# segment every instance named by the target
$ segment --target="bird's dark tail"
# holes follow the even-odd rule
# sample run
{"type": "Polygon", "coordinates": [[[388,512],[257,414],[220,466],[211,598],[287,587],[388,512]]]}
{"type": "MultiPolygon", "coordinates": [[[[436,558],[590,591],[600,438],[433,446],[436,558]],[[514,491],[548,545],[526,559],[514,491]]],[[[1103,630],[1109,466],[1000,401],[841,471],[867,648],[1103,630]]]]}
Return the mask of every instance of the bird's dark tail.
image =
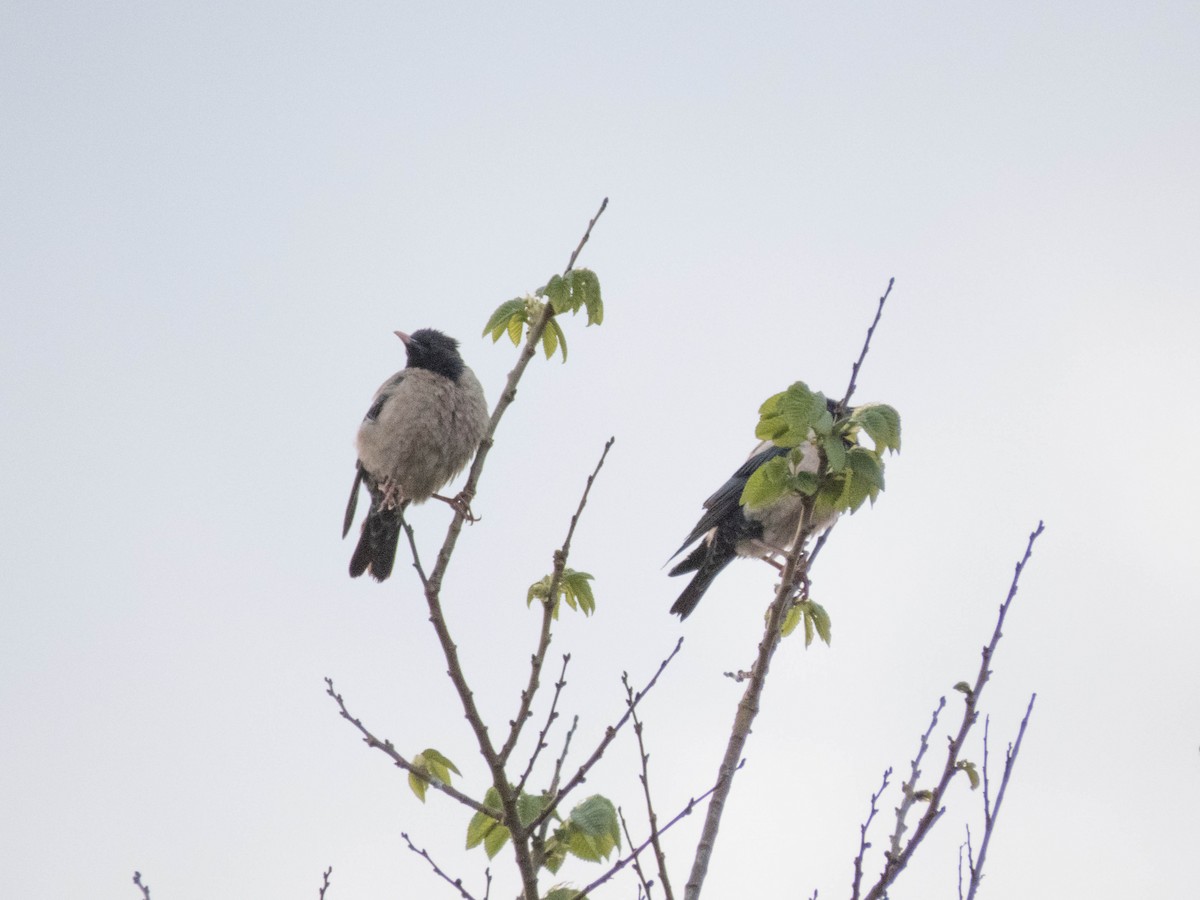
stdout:
{"type": "Polygon", "coordinates": [[[695,608],[716,577],[736,556],[732,545],[723,547],[724,542],[717,540],[711,542],[706,540],[697,545],[688,556],[670,571],[669,575],[674,576],[696,571],[695,575],[670,609],[671,613],[679,615],[681,620],[685,619],[695,608]]]}
{"type": "Polygon", "coordinates": [[[361,535],[349,565],[350,577],[357,577],[367,572],[377,581],[381,582],[389,577],[393,569],[402,522],[403,505],[391,509],[373,504],[363,524],[361,535]]]}

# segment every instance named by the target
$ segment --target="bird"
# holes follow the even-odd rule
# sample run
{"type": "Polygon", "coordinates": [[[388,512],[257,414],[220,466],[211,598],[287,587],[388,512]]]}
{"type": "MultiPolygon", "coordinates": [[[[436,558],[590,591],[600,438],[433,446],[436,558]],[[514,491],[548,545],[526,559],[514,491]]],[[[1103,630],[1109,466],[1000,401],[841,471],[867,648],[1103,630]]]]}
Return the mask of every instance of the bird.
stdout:
{"type": "Polygon", "coordinates": [[[435,493],[462,471],[474,455],[489,423],[489,413],[481,384],[458,352],[458,341],[437,330],[426,328],[409,333],[395,332],[406,347],[407,366],[380,385],[356,434],[357,461],[355,476],[343,523],[343,539],[348,533],[355,516],[360,486],[365,485],[372,500],[348,568],[351,578],[368,573],[377,581],[383,582],[392,573],[404,511],[409,504],[419,504],[432,497],[449,503],[470,517],[465,497],[448,498],[435,493]]]}
{"type": "MultiPolygon", "coordinates": [[[[684,620],[692,613],[719,573],[737,557],[755,557],[772,561],[772,557],[789,552],[804,509],[804,501],[800,494],[791,493],[761,508],[747,509],[739,503],[743,490],[754,471],[774,458],[787,455],[790,449],[763,440],[726,482],[704,502],[705,512],[675,553],[672,560],[699,539],[693,550],[668,573],[671,577],[696,572],[669,611],[684,620]]],[[[794,471],[818,472],[820,455],[815,445],[809,442],[801,445],[802,459],[794,471]]],[[[810,534],[829,528],[838,517],[836,512],[815,519],[810,534]]],[[[826,403],[836,417],[837,404],[831,400],[826,403]]]]}

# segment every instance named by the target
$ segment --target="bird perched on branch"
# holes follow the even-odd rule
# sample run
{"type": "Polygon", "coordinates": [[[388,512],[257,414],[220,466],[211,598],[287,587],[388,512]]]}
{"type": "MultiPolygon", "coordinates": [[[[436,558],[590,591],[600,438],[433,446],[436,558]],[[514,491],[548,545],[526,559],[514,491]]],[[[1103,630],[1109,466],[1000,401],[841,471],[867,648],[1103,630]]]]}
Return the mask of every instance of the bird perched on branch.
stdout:
{"type": "MultiPolygon", "coordinates": [[[[742,493],[753,472],[774,458],[788,455],[790,451],[769,441],[762,441],[743,464],[703,505],[706,511],[672,557],[677,556],[695,541],[700,540],[694,549],[669,572],[669,576],[696,573],[670,609],[683,620],[693,611],[718,574],[736,557],[755,557],[771,561],[775,557],[789,552],[804,509],[804,500],[800,494],[790,493],[762,508],[748,509],[740,504],[742,493]]],[[[803,458],[795,471],[817,472],[820,465],[820,454],[812,443],[802,444],[803,458]]],[[[811,533],[816,533],[832,525],[838,513],[832,513],[814,521],[811,533]]],[[[836,407],[833,401],[828,401],[829,410],[832,414],[836,407]]]]}
{"type": "Polygon", "coordinates": [[[357,469],[344,520],[343,537],[347,535],[355,515],[360,484],[367,487],[372,501],[348,570],[353,578],[368,572],[379,582],[389,577],[393,567],[404,510],[410,503],[420,504],[431,497],[448,502],[469,517],[468,497],[447,498],[435,493],[463,470],[472,458],[490,421],[485,398],[478,380],[459,354],[457,341],[434,329],[421,329],[409,335],[399,331],[394,333],[405,343],[408,366],[388,379],[377,391],[357,433],[357,469]]]}

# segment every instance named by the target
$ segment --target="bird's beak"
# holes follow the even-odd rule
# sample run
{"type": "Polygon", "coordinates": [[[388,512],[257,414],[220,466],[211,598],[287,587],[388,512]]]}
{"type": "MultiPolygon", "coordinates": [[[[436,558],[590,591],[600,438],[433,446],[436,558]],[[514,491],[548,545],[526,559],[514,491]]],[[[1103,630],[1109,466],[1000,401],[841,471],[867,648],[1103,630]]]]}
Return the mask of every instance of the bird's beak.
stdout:
{"type": "Polygon", "coordinates": [[[409,343],[410,339],[410,335],[398,330],[393,333],[405,344],[406,348],[409,343]]]}

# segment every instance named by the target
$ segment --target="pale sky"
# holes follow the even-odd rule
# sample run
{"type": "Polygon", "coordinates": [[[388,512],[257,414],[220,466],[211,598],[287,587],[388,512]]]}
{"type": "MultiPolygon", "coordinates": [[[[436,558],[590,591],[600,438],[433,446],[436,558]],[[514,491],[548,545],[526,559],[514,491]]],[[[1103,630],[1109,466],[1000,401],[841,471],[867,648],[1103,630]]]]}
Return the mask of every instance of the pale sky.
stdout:
{"type": "MultiPolygon", "coordinates": [[[[482,796],[486,781],[403,551],[391,582],[350,581],[339,529],[354,466],[353,434],[376,386],[404,363],[393,329],[439,328],[455,336],[494,404],[516,352],[478,337],[492,308],[560,271],[603,196],[611,202],[580,262],[599,273],[608,315],[601,329],[566,320],[570,362],[535,360],[499,433],[445,590],[447,614],[494,732],[511,719],[538,624],[524,593],[546,570],[607,436],[618,438],[575,538],[572,565],[595,574],[596,616],[563,615],[547,670],[572,653],[562,711],[581,716],[575,763],[622,712],[621,671],[643,683],[682,632],[686,643],[644,708],[658,814],[668,817],[712,784],[741,689],[720,673],[749,666],[774,579],[766,565],[734,563],[683,625],[666,612],[683,585],[661,568],[715,490],[751,449],[758,403],[797,379],[840,395],[881,291],[897,280],[855,397],[892,403],[903,415],[904,443],[879,504],[841,523],[814,570],[814,594],[833,616],[833,647],[782,645],[723,825],[705,897],[847,897],[860,824],[884,768],[905,769],[938,698],[972,675],[1030,530],[1047,523],[1012,611],[985,700],[998,756],[1035,690],[1039,698],[990,851],[982,897],[1187,896],[1200,840],[1199,490],[1188,462],[1200,432],[1189,398],[1200,380],[1194,256],[1199,243],[1200,9],[1193,3],[646,4],[6,3],[0,9],[0,421],[3,588],[0,666],[0,893],[7,897],[137,899],[131,872],[141,870],[158,900],[315,897],[324,868],[335,867],[328,900],[454,896],[400,840],[403,830],[481,897],[485,856],[461,850],[469,813],[439,795],[420,805],[382,754],[366,749],[323,691],[327,674],[366,724],[410,754],[434,745],[459,765],[464,789],[482,796]]],[[[957,846],[982,813],[963,781],[932,838],[892,893],[894,900],[955,896],[957,846]]],[[[619,739],[585,786],[618,802],[645,834],[632,736],[619,739]]],[[[667,840],[674,881],[684,882],[702,817],[690,817],[667,840]]],[[[410,517],[430,557],[451,516],[432,503],[410,517]]],[[[507,849],[492,863],[494,899],[516,893],[507,849]]],[[[571,862],[559,876],[581,886],[599,869],[571,862]]],[[[882,847],[897,796],[892,789],[873,838],[882,847]]],[[[629,880],[598,896],[634,897],[629,880]]]]}

